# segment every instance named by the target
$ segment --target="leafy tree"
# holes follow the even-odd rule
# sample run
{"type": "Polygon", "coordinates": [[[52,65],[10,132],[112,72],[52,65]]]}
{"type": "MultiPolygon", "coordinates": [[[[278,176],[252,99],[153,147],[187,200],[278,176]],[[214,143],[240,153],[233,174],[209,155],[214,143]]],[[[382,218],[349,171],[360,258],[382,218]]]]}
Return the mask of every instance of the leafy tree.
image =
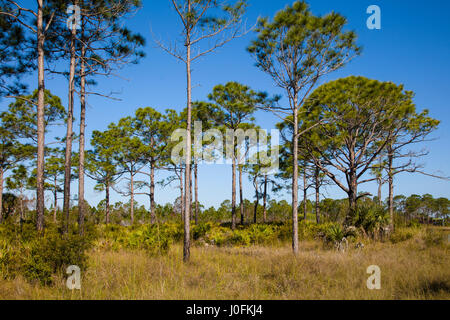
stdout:
{"type": "Polygon", "coordinates": [[[44,212],[45,208],[44,189],[45,126],[45,60],[50,61],[52,58],[51,50],[46,52],[46,41],[54,23],[55,9],[52,5],[59,2],[55,0],[50,1],[36,0],[37,6],[30,8],[23,7],[15,1],[11,0],[2,0],[0,7],[0,16],[11,18],[15,26],[19,25],[26,31],[35,36],[35,39],[26,37],[30,42],[27,41],[26,46],[31,52],[22,54],[36,67],[38,80],[37,107],[37,115],[36,119],[37,127],[37,171],[36,180],[37,184],[36,209],[36,227],[38,231],[42,232],[44,228],[44,212]]]}
{"type": "Polygon", "coordinates": [[[385,132],[390,132],[393,127],[393,121],[403,108],[410,108],[410,101],[404,99],[403,87],[389,82],[381,82],[361,77],[352,76],[327,83],[316,89],[311,95],[306,104],[309,111],[308,120],[305,125],[321,121],[321,126],[317,127],[305,137],[309,140],[305,145],[311,158],[316,166],[344,191],[348,194],[349,212],[345,223],[350,224],[356,211],[357,200],[368,193],[358,194],[358,185],[375,180],[377,177],[364,177],[374,166],[376,161],[386,147],[392,134],[385,135],[385,132]],[[334,169],[346,176],[344,183],[336,175],[334,169]]]}
{"type": "MultiPolygon", "coordinates": [[[[36,106],[38,98],[39,91],[35,90],[32,95],[17,97],[15,102],[10,104],[7,111],[3,112],[0,116],[2,120],[3,125],[9,129],[17,138],[31,140],[33,144],[38,145],[38,126],[36,106]]],[[[63,123],[66,117],[66,113],[59,97],[52,94],[49,90],[45,90],[44,95],[44,121],[45,133],[48,133],[48,127],[63,123]]]]}
{"type": "MultiPolygon", "coordinates": [[[[236,171],[237,165],[239,165],[240,181],[242,181],[242,165],[245,160],[245,152],[240,151],[243,149],[245,141],[235,141],[235,137],[239,139],[236,135],[236,130],[241,129],[245,135],[244,131],[256,128],[252,123],[254,119],[253,115],[258,106],[268,104],[267,94],[253,91],[250,87],[234,82],[230,82],[225,85],[219,85],[213,88],[213,92],[208,97],[213,103],[211,106],[211,115],[220,129],[226,133],[226,146],[233,149],[226,151],[227,157],[231,157],[232,163],[232,229],[234,230],[236,226],[236,171]]],[[[249,142],[255,144],[256,137],[248,137],[254,140],[249,142]]]]}
{"type": "Polygon", "coordinates": [[[323,76],[342,67],[361,50],[355,45],[356,33],[343,31],[346,21],[345,17],[333,12],[324,16],[314,16],[305,2],[297,1],[276,14],[272,22],[265,18],[260,18],[256,30],[258,36],[247,49],[256,61],[256,66],[271,76],[277,86],[283,89],[289,102],[289,107],[273,106],[266,108],[283,118],[290,114],[293,127],[292,142],[293,166],[292,187],[293,253],[298,254],[298,138],[304,133],[299,130],[299,114],[306,99],[314,87],[323,76]]]}
{"type": "Polygon", "coordinates": [[[402,172],[417,173],[433,176],[439,178],[443,178],[436,175],[428,174],[422,170],[422,165],[416,163],[414,159],[427,154],[423,151],[417,152],[410,150],[406,151],[405,148],[409,146],[414,145],[421,142],[425,142],[428,135],[437,129],[440,122],[428,116],[428,109],[420,113],[416,113],[415,107],[412,102],[413,93],[408,91],[404,94],[403,98],[406,102],[404,103],[409,107],[400,108],[393,119],[393,122],[386,133],[389,137],[389,141],[386,147],[386,155],[380,165],[385,169],[389,186],[388,206],[391,224],[390,223],[391,230],[394,230],[394,208],[393,204],[394,192],[394,176],[402,172]],[[406,157],[407,161],[404,160],[406,157]]]}
{"type": "Polygon", "coordinates": [[[139,59],[144,57],[144,53],[138,49],[146,43],[141,35],[133,33],[122,24],[124,20],[142,6],[141,1],[137,0],[106,1],[86,0],[81,0],[80,7],[81,23],[79,41],[79,69],[80,101],[81,105],[80,114],[79,165],[79,186],[78,190],[79,212],[79,223],[82,224],[84,220],[84,208],[85,142],[85,126],[87,95],[94,94],[87,91],[87,84],[94,84],[93,76],[108,76],[114,74],[114,71],[130,63],[138,63],[139,59]]]}
{"type": "Polygon", "coordinates": [[[121,190],[115,190],[124,195],[130,196],[130,209],[131,223],[134,224],[134,207],[135,185],[135,177],[142,169],[145,163],[145,158],[148,153],[148,146],[144,145],[141,139],[134,135],[135,131],[135,124],[130,116],[122,119],[121,118],[117,124],[110,124],[108,128],[109,131],[115,141],[115,158],[122,171],[129,174],[129,178],[125,178],[128,182],[128,186],[125,191],[121,190]]]}
{"type": "Polygon", "coordinates": [[[169,121],[170,119],[170,115],[164,116],[153,108],[148,107],[138,109],[136,112],[134,122],[135,120],[136,133],[146,147],[148,151],[146,162],[150,165],[150,173],[148,174],[150,178],[150,183],[148,184],[144,183],[145,186],[149,186],[150,190],[149,196],[150,198],[151,223],[155,223],[156,219],[155,191],[155,169],[159,169],[167,159],[169,157],[170,137],[173,130],[173,123],[169,121]]]}
{"type": "Polygon", "coordinates": [[[246,33],[241,31],[242,16],[245,12],[247,4],[245,0],[236,1],[235,5],[230,5],[228,1],[220,0],[172,0],[173,6],[181,21],[181,28],[183,36],[182,43],[185,50],[180,52],[176,46],[168,47],[163,44],[159,41],[155,42],[165,51],[169,53],[186,65],[187,83],[187,114],[186,123],[187,132],[185,162],[185,197],[184,234],[184,242],[183,259],[186,263],[190,258],[190,213],[191,207],[190,203],[191,163],[191,129],[192,103],[191,64],[195,61],[218,48],[221,47],[233,39],[246,33]],[[210,45],[204,45],[209,42],[210,45]]]}
{"type": "Polygon", "coordinates": [[[64,168],[63,151],[59,149],[54,149],[56,150],[52,150],[51,155],[46,159],[45,166],[45,177],[47,181],[46,184],[46,189],[51,190],[53,197],[54,202],[53,205],[53,220],[55,224],[57,221],[58,199],[58,194],[63,192],[63,182],[64,168]]]}

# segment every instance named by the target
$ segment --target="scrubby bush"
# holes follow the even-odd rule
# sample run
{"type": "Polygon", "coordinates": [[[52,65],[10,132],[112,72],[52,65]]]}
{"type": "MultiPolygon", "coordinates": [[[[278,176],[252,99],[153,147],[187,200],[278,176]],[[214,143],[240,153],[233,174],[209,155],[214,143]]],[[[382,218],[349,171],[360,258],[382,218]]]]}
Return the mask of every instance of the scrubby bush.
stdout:
{"type": "Polygon", "coordinates": [[[358,206],[354,215],[352,223],[355,227],[362,229],[369,235],[373,238],[375,238],[382,234],[383,228],[389,224],[389,215],[387,211],[382,207],[371,202],[361,202],[358,206]]]}
{"type": "Polygon", "coordinates": [[[52,275],[57,274],[63,274],[68,266],[73,265],[79,266],[81,270],[87,269],[87,250],[90,246],[90,242],[87,238],[76,233],[68,234],[62,236],[57,233],[49,233],[32,241],[25,251],[26,253],[22,267],[24,276],[31,281],[37,280],[42,284],[52,284],[52,275]]]}
{"type": "Polygon", "coordinates": [[[416,232],[413,229],[409,228],[396,228],[394,232],[392,233],[390,237],[390,241],[395,244],[396,243],[402,242],[410,239],[413,238],[416,232]]]}
{"type": "Polygon", "coordinates": [[[214,224],[210,222],[206,222],[208,223],[202,223],[195,225],[192,227],[192,231],[193,239],[196,240],[202,238],[213,228],[214,224]]]}

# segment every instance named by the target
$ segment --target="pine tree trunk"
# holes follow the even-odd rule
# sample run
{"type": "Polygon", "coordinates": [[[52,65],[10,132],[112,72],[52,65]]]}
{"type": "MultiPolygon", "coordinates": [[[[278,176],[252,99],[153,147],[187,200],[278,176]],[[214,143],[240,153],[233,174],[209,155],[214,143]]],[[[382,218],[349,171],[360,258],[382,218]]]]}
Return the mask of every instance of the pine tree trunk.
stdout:
{"type": "Polygon", "coordinates": [[[293,166],[292,189],[292,244],[293,252],[296,256],[299,250],[298,245],[298,111],[296,99],[294,99],[295,106],[293,116],[294,120],[293,145],[293,166]]]}
{"type": "Polygon", "coordinates": [[[393,163],[393,157],[391,149],[388,155],[388,170],[389,190],[388,207],[390,218],[390,231],[393,232],[395,227],[394,223],[394,219],[393,196],[394,191],[393,176],[393,167],[392,169],[393,163]]]}
{"type": "Polygon", "coordinates": [[[241,225],[244,225],[244,209],[243,196],[243,192],[242,173],[242,166],[240,165],[238,166],[239,170],[239,186],[240,204],[240,209],[241,221],[241,225]]]}
{"type": "Polygon", "coordinates": [[[110,222],[110,192],[109,187],[110,189],[109,183],[106,183],[105,187],[106,197],[105,195],[106,205],[105,212],[106,218],[105,216],[106,220],[105,222],[107,226],[110,222]]]}
{"type": "Polygon", "coordinates": [[[352,224],[353,222],[353,218],[355,217],[357,208],[356,209],[357,203],[357,187],[356,174],[351,169],[349,176],[349,188],[348,195],[349,207],[349,211],[345,220],[344,224],[348,226],[352,224]]]}
{"type": "Polygon", "coordinates": [[[185,207],[184,194],[183,174],[183,170],[181,167],[180,172],[180,185],[181,209],[181,215],[183,224],[184,224],[185,214],[184,205],[185,207]]]}
{"type": "Polygon", "coordinates": [[[132,171],[130,175],[130,198],[131,196],[130,203],[130,207],[131,223],[133,226],[134,222],[134,172],[132,171]]]}
{"type": "MultiPolygon", "coordinates": [[[[190,206],[191,204],[190,213],[190,221],[193,221],[194,219],[194,211],[192,210],[193,198],[193,192],[192,179],[192,175],[191,173],[190,180],[190,206]]],[[[192,173],[192,169],[191,172],[192,173]]]]}
{"type": "MultiPolygon", "coordinates": [[[[79,149],[79,175],[78,196],[79,218],[79,231],[81,235],[84,233],[85,207],[84,193],[85,181],[85,130],[86,124],[85,120],[86,116],[86,99],[85,88],[86,84],[85,67],[85,63],[84,59],[86,52],[84,44],[81,49],[80,74],[81,77],[80,82],[80,103],[81,107],[80,116],[80,126],[79,149]]],[[[83,29],[82,32],[83,35],[83,29]]]]}
{"type": "Polygon", "coordinates": [[[303,177],[303,204],[304,220],[306,223],[307,217],[307,185],[306,168],[306,163],[305,165],[303,177]]]}
{"type": "Polygon", "coordinates": [[[267,175],[265,175],[264,185],[263,200],[263,223],[265,224],[267,221],[267,186],[268,182],[267,179],[267,175]]]}
{"type": "Polygon", "coordinates": [[[70,59],[69,82],[68,107],[67,120],[66,145],[65,156],[65,163],[64,188],[63,211],[63,233],[67,233],[69,229],[70,209],[70,202],[71,162],[72,152],[73,130],[73,119],[74,97],[75,85],[74,81],[75,77],[76,51],[75,53],[76,24],[72,24],[72,28],[70,50],[70,59]]]}
{"type": "Polygon", "coordinates": [[[319,224],[320,222],[320,208],[319,204],[320,192],[319,171],[319,170],[317,166],[315,169],[315,203],[316,223],[319,224]]]}
{"type": "Polygon", "coordinates": [[[54,181],[54,191],[53,189],[54,202],[53,219],[54,223],[58,222],[57,221],[57,177],[55,174],[54,181]]]}
{"type": "Polygon", "coordinates": [[[379,206],[382,206],[382,179],[380,178],[377,179],[378,185],[378,198],[379,206]]]}
{"type": "Polygon", "coordinates": [[[24,197],[23,192],[21,192],[20,197],[20,213],[19,222],[21,233],[22,231],[24,219],[24,204],[23,206],[24,199],[23,201],[24,197]]]}
{"type": "MultiPolygon", "coordinates": [[[[187,263],[190,259],[190,213],[191,209],[190,198],[191,190],[190,192],[191,174],[190,166],[191,160],[191,92],[192,88],[191,83],[191,47],[190,30],[188,30],[186,37],[186,61],[187,83],[187,117],[186,121],[187,127],[186,145],[185,164],[185,187],[184,230],[183,255],[183,261],[187,263]]],[[[189,0],[188,5],[188,12],[190,13],[192,8],[189,0]]]]}
{"type": "Polygon", "coordinates": [[[195,193],[195,223],[197,226],[198,222],[199,207],[198,192],[198,164],[195,164],[194,171],[194,175],[195,193]]]}
{"type": "Polygon", "coordinates": [[[36,189],[36,227],[38,232],[42,232],[44,229],[44,171],[44,165],[45,133],[45,94],[44,65],[44,46],[45,38],[43,26],[43,0],[37,0],[38,7],[37,16],[37,43],[38,65],[38,92],[37,115],[37,133],[38,137],[37,150],[37,167],[36,180],[37,184],[36,189]]]}
{"type": "Polygon", "coordinates": [[[155,176],[154,178],[155,170],[155,166],[154,162],[151,162],[150,167],[150,202],[151,220],[151,224],[153,224],[156,222],[156,218],[155,199],[154,195],[155,191],[155,181],[154,183],[155,176]]]}
{"type": "Polygon", "coordinates": [[[259,192],[258,185],[256,180],[256,176],[255,175],[254,186],[255,184],[256,198],[254,208],[254,224],[258,223],[257,222],[257,211],[259,204],[259,192]]]}
{"type": "Polygon", "coordinates": [[[235,230],[236,226],[236,160],[233,154],[232,165],[232,204],[231,202],[232,208],[232,230],[235,230]]]}

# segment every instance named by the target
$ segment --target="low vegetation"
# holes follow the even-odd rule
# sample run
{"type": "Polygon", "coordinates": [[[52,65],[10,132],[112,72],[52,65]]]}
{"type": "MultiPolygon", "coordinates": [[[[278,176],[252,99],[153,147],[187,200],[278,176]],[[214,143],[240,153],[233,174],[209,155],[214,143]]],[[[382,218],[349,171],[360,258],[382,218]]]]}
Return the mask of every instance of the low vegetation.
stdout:
{"type": "Polygon", "coordinates": [[[0,299],[446,299],[450,298],[449,244],[447,239],[450,232],[449,228],[417,226],[399,228],[388,238],[378,240],[356,229],[351,232],[336,223],[319,224],[301,221],[299,234],[301,249],[298,258],[292,255],[289,241],[291,225],[281,223],[241,226],[233,231],[228,224],[206,223],[191,226],[194,240],[191,263],[185,264],[180,260],[183,227],[181,223],[168,222],[163,224],[124,227],[116,225],[102,226],[89,225],[83,238],[75,232],[60,238],[57,228],[49,227],[41,238],[31,225],[24,225],[22,232],[17,232],[12,225],[0,227],[0,299]],[[82,271],[82,290],[70,291],[65,285],[65,268],[69,265],[79,265],[82,271]],[[382,271],[382,290],[369,290],[366,286],[367,275],[366,268],[371,265],[378,265],[382,271]],[[347,236],[348,246],[343,250],[335,250],[334,242],[341,240],[341,236],[347,236]]]}

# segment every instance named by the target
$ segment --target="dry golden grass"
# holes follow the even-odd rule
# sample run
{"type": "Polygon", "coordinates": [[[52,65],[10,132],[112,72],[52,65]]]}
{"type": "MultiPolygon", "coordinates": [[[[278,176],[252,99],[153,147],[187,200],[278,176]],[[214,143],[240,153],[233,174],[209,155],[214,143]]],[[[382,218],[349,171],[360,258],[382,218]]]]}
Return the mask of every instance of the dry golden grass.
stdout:
{"type": "Polygon", "coordinates": [[[182,249],[179,245],[173,247],[166,257],[148,257],[145,252],[127,251],[91,251],[89,269],[82,277],[82,290],[73,292],[67,289],[61,277],[52,288],[29,284],[20,277],[13,280],[0,280],[0,299],[205,299],[397,299],[450,299],[450,290],[449,245],[427,246],[421,237],[417,236],[412,239],[395,244],[387,243],[368,243],[363,250],[352,249],[344,253],[323,249],[319,242],[301,242],[301,251],[298,257],[293,257],[289,245],[278,247],[228,248],[204,247],[192,247],[192,261],[186,265],[181,261],[182,249]],[[381,269],[381,290],[369,290],[366,286],[368,275],[365,271],[369,265],[378,265],[381,269]]]}

